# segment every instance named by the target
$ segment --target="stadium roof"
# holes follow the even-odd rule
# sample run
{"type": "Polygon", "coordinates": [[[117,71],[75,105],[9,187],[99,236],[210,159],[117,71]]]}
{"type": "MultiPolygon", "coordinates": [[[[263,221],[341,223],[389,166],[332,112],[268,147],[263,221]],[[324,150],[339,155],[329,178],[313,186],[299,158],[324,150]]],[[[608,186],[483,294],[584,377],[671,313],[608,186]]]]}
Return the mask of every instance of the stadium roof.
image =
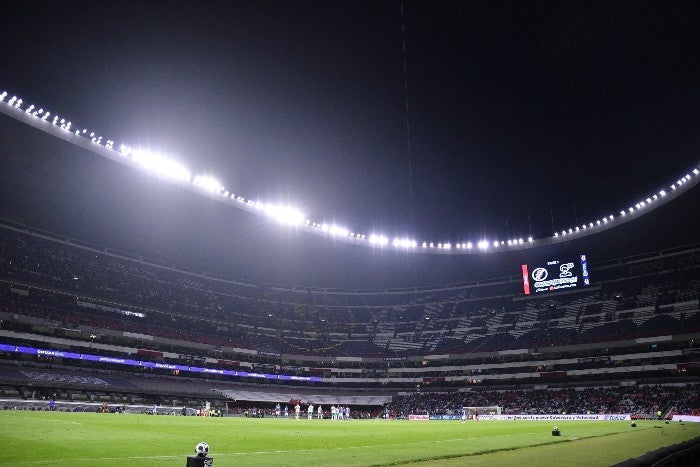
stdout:
{"type": "MultiPolygon", "coordinates": [[[[398,2],[306,5],[209,3],[207,8],[176,1],[164,16],[155,5],[136,4],[126,11],[116,2],[97,5],[17,5],[11,8],[0,46],[0,87],[29,97],[104,132],[117,141],[172,156],[189,166],[218,176],[221,184],[280,206],[292,202],[327,226],[348,224],[364,232],[387,232],[387,238],[437,239],[456,244],[466,239],[546,237],[612,214],[657,192],[698,164],[698,40],[696,3],[588,6],[545,3],[536,5],[403,3],[398,2]]],[[[502,263],[505,272],[524,255],[550,254],[536,251],[497,258],[410,259],[398,252],[365,252],[329,239],[307,239],[291,228],[271,229],[250,216],[225,210],[148,178],[91,158],[83,151],[1,120],[3,144],[0,215],[87,240],[174,259],[205,269],[288,283],[346,282],[343,286],[430,284],[455,281],[502,263]]],[[[698,239],[694,224],[697,193],[651,218],[574,245],[553,247],[551,251],[611,248],[609,244],[651,242],[644,249],[698,239]]]]}

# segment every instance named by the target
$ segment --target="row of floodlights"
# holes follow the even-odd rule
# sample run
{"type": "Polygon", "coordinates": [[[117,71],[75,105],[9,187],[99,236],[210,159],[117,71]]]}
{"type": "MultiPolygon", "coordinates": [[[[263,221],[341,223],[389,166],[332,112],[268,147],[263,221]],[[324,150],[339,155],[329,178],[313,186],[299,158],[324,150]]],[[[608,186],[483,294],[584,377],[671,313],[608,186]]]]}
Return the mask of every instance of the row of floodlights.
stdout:
{"type": "MultiPolygon", "coordinates": [[[[406,250],[435,250],[444,252],[457,250],[461,251],[498,249],[502,247],[509,249],[519,249],[531,246],[536,242],[532,237],[490,241],[485,239],[474,243],[425,242],[419,243],[411,238],[394,238],[391,242],[386,235],[357,233],[345,227],[334,224],[318,223],[307,218],[297,208],[254,201],[228,191],[219,180],[211,176],[203,175],[192,176],[191,172],[183,165],[165,156],[141,149],[134,149],[124,144],[115,150],[113,140],[108,139],[103,143],[103,138],[84,128],[72,130],[72,122],[55,115],[50,121],[51,113],[32,104],[25,109],[26,113],[59,127],[80,137],[89,138],[92,143],[116,152],[144,170],[160,177],[192,185],[206,194],[266,215],[277,222],[291,226],[303,226],[318,234],[355,243],[363,243],[378,247],[386,247],[390,245],[397,249],[406,250]]],[[[597,228],[606,227],[617,218],[612,214],[590,222],[554,232],[553,239],[586,233],[597,228]]],[[[667,196],[666,190],[661,190],[656,194],[648,197],[625,210],[619,211],[619,217],[624,217],[630,214],[638,213],[667,196]]],[[[687,174],[669,186],[674,191],[691,181],[691,175],[687,174]]],[[[23,99],[13,96],[5,103],[17,109],[22,109],[23,99]]],[[[9,93],[5,91],[0,94],[0,102],[4,102],[9,93]]],[[[697,177],[699,172],[696,167],[691,173],[697,177]]]]}
{"type": "MultiPolygon", "coordinates": [[[[666,190],[661,190],[656,194],[654,194],[640,201],[626,210],[621,210],[618,217],[624,217],[630,214],[639,214],[639,212],[650,207],[667,196],[666,190]]],[[[596,220],[596,221],[562,230],[561,232],[555,232],[553,237],[564,237],[568,235],[573,235],[597,227],[604,226],[615,220],[615,215],[611,215],[596,220]]],[[[670,189],[674,191],[691,181],[692,177],[689,173],[670,185],[670,189]]],[[[696,168],[691,171],[694,176],[698,176],[700,171],[696,168]]]]}

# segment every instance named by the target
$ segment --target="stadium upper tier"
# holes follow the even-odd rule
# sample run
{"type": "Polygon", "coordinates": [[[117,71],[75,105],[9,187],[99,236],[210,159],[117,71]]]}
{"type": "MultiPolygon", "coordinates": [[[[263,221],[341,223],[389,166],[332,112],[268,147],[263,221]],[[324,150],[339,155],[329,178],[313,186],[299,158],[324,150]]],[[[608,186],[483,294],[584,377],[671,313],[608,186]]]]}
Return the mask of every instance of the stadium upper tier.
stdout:
{"type": "Polygon", "coordinates": [[[88,331],[107,329],[145,340],[167,339],[200,349],[227,349],[232,353],[276,356],[293,355],[339,358],[402,358],[435,355],[460,355],[606,342],[649,337],[697,334],[700,324],[698,305],[700,278],[700,245],[610,261],[592,267],[593,284],[587,288],[535,297],[523,296],[520,276],[434,288],[380,291],[347,291],[278,287],[243,282],[180,269],[44,233],[5,222],[0,224],[0,304],[5,312],[48,319],[63,326],[88,331]]]}

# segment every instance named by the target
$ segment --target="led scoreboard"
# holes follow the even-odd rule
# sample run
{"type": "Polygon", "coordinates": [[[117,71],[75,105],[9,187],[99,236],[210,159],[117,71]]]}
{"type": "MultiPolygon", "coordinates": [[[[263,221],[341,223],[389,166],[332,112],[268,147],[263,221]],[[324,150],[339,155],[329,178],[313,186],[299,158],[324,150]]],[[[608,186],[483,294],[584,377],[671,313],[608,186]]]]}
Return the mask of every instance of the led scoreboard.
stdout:
{"type": "Polygon", "coordinates": [[[546,292],[590,286],[590,279],[586,256],[582,253],[577,260],[566,260],[562,261],[558,260],[549,261],[543,264],[528,265],[523,263],[522,267],[523,289],[525,295],[536,294],[546,292]]]}

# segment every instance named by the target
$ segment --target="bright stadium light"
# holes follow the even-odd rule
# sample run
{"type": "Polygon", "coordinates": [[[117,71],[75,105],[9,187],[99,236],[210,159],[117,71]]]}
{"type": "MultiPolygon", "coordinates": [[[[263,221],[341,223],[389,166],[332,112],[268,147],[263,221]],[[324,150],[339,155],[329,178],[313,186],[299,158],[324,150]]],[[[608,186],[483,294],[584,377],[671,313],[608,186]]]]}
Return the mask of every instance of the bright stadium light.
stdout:
{"type": "MultiPolygon", "coordinates": [[[[26,102],[14,95],[8,99],[8,90],[0,93],[0,112],[45,132],[102,156],[123,164],[138,167],[165,179],[181,182],[180,186],[201,194],[205,193],[214,199],[247,211],[270,217],[283,224],[292,225],[305,225],[304,230],[319,235],[331,235],[338,240],[357,244],[359,240],[367,240],[368,245],[384,247],[390,243],[385,235],[375,234],[367,235],[349,231],[345,227],[316,222],[306,218],[297,209],[251,200],[241,195],[230,194],[219,181],[212,177],[200,175],[193,179],[190,173],[183,165],[163,156],[142,150],[134,150],[123,144],[117,151],[113,139],[105,138],[85,128],[72,130],[73,123],[67,118],[63,118],[33,104],[29,105],[24,111],[18,112],[26,102]],[[50,121],[51,125],[33,123],[50,121]]],[[[580,238],[636,218],[627,214],[648,212],[668,202],[699,182],[700,171],[697,166],[669,185],[671,193],[661,190],[650,196],[641,197],[637,205],[619,211],[619,222],[614,222],[615,218],[612,214],[587,223],[554,232],[552,236],[536,239],[532,237],[503,240],[456,243],[452,252],[452,243],[425,241],[421,243],[422,248],[416,250],[436,253],[435,247],[442,253],[465,253],[473,248],[483,251],[498,251],[502,245],[509,245],[508,250],[522,249],[543,245],[561,237],[580,238]]],[[[408,237],[395,237],[392,243],[395,248],[417,249],[418,243],[408,237]]]]}
{"type": "Polygon", "coordinates": [[[211,177],[207,176],[196,176],[193,182],[193,184],[207,191],[212,193],[216,193],[220,191],[223,187],[219,181],[211,177]]]}
{"type": "Polygon", "coordinates": [[[266,214],[276,221],[283,224],[294,226],[301,225],[304,221],[305,216],[298,210],[292,207],[286,206],[279,206],[268,204],[264,207],[266,214]]]}
{"type": "Polygon", "coordinates": [[[328,229],[328,233],[333,236],[348,236],[350,231],[346,228],[332,224],[328,229]]]}
{"type": "Polygon", "coordinates": [[[130,152],[131,159],[147,171],[157,176],[165,178],[179,180],[189,182],[191,178],[191,174],[183,165],[160,155],[143,150],[138,149],[130,152]]]}
{"type": "Polygon", "coordinates": [[[373,245],[384,246],[388,244],[388,238],[382,235],[372,234],[371,234],[369,238],[369,243],[373,245]]]}

